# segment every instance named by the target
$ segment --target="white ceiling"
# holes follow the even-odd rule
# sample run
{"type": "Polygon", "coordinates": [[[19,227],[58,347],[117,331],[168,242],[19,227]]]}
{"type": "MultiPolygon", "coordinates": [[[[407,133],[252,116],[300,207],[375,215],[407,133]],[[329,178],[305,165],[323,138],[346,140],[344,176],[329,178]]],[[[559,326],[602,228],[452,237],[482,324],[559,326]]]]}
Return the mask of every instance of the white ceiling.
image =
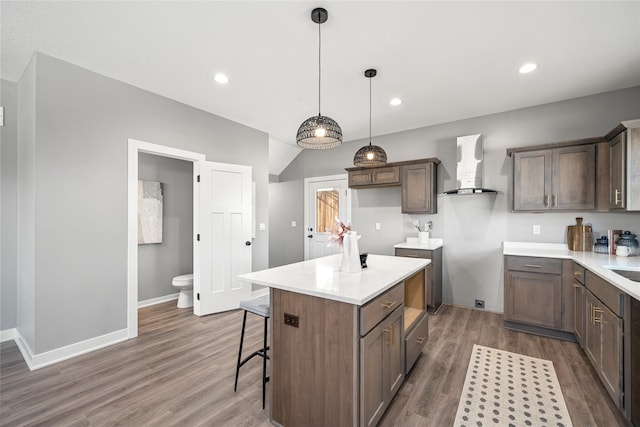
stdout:
{"type": "MultiPolygon", "coordinates": [[[[34,51],[39,51],[268,133],[274,147],[283,143],[295,146],[295,132],[302,121],[318,113],[318,28],[309,17],[313,7],[326,7],[330,18],[322,27],[322,113],[335,119],[343,129],[345,142],[369,136],[369,84],[362,71],[373,66],[379,73],[373,80],[373,135],[378,135],[640,85],[640,1],[499,2],[407,1],[259,1],[141,2],[99,1],[70,2],[54,1],[4,1],[0,2],[1,34],[1,78],[18,81],[34,51]],[[527,60],[541,64],[534,74],[519,75],[516,70],[527,60]],[[225,87],[213,82],[212,75],[218,72],[225,72],[231,80],[225,87]],[[399,96],[405,101],[400,107],[390,107],[389,98],[399,96]]],[[[295,148],[280,147],[272,156],[296,156],[295,148]]],[[[280,159],[271,173],[279,173],[288,161],[280,159]]]]}

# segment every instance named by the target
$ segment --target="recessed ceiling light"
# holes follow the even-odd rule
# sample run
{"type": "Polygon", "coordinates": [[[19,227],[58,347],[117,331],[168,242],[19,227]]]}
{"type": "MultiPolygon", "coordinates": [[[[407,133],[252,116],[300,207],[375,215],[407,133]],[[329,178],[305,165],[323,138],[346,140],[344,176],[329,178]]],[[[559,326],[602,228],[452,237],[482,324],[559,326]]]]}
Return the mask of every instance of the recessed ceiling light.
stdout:
{"type": "Polygon", "coordinates": [[[390,105],[394,106],[398,106],[398,105],[402,104],[402,99],[398,98],[394,98],[390,100],[390,105]]]}
{"type": "Polygon", "coordinates": [[[520,67],[519,72],[520,74],[524,74],[529,73],[537,69],[538,67],[538,65],[534,63],[526,63],[520,67]]]}
{"type": "Polygon", "coordinates": [[[221,84],[227,84],[229,81],[228,77],[225,74],[219,73],[215,75],[214,80],[217,82],[221,84]]]}

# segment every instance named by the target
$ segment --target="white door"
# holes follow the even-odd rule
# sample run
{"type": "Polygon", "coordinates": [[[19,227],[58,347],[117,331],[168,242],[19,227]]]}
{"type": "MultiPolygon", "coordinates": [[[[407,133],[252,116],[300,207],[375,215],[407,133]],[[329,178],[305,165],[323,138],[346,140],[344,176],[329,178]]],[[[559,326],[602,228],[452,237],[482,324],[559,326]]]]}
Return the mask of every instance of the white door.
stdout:
{"type": "Polygon", "coordinates": [[[326,246],[332,231],[336,226],[335,221],[336,217],[346,223],[351,221],[351,191],[348,187],[347,175],[337,175],[333,176],[309,178],[305,179],[305,260],[311,259],[337,253],[339,249],[337,246],[326,246]]]}
{"type": "Polygon", "coordinates": [[[251,214],[252,194],[251,183],[252,167],[202,161],[197,163],[199,197],[198,226],[195,231],[197,242],[197,255],[194,259],[194,313],[199,316],[238,308],[241,300],[249,298],[251,294],[251,285],[236,279],[239,274],[251,272],[252,260],[252,246],[251,214]]]}

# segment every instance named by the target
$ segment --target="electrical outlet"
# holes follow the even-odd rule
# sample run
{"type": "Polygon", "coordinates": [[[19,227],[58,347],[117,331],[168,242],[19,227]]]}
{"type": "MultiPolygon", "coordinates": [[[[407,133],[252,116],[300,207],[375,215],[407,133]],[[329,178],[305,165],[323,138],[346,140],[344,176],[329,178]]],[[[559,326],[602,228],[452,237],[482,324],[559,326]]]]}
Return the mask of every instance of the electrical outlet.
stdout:
{"type": "Polygon", "coordinates": [[[375,229],[379,231],[380,229],[381,231],[381,223],[375,223],[375,229]]]}
{"type": "Polygon", "coordinates": [[[288,313],[284,313],[284,324],[290,326],[297,328],[299,327],[299,318],[297,315],[293,315],[288,313]]]}
{"type": "Polygon", "coordinates": [[[476,299],[475,302],[475,308],[477,308],[484,309],[485,305],[485,304],[484,300],[480,300],[476,299]]]}
{"type": "Polygon", "coordinates": [[[291,221],[291,226],[292,228],[296,228],[297,226],[297,222],[295,221],[291,221]]]}
{"type": "Polygon", "coordinates": [[[541,233],[541,226],[536,224],[534,224],[533,227],[533,234],[536,235],[540,235],[541,233]]]}

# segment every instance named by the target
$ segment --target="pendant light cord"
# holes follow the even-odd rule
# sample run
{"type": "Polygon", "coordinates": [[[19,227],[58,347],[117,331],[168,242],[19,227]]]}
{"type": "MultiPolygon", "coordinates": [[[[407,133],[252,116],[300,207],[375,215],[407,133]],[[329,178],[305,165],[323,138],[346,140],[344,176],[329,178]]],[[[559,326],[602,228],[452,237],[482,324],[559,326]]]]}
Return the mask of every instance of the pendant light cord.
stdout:
{"type": "Polygon", "coordinates": [[[319,42],[318,57],[318,90],[319,94],[318,99],[318,109],[319,111],[318,116],[321,116],[321,23],[318,23],[319,42]]]}
{"type": "Polygon", "coordinates": [[[369,78],[370,86],[370,103],[369,122],[369,143],[370,147],[372,144],[371,140],[372,116],[372,77],[369,78]]]}

